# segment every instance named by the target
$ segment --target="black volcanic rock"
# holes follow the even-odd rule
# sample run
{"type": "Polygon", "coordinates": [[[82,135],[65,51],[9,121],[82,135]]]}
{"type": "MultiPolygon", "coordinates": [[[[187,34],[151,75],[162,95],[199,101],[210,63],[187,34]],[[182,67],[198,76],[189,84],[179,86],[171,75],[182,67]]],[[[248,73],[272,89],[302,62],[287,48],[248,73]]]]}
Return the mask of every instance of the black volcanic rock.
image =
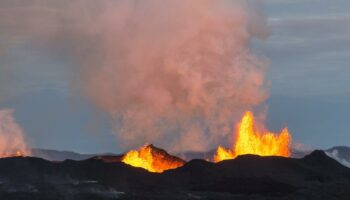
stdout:
{"type": "Polygon", "coordinates": [[[155,145],[149,144],[151,145],[146,146],[146,148],[150,148],[151,150],[152,156],[154,157],[154,161],[158,161],[170,163],[178,163],[182,165],[186,163],[184,160],[176,156],[171,155],[163,149],[153,146],[155,145]]]}
{"type": "Polygon", "coordinates": [[[101,155],[92,157],[91,159],[100,160],[101,160],[107,163],[121,162],[124,156],[124,154],[119,154],[121,155],[101,155]]]}
{"type": "Polygon", "coordinates": [[[274,156],[264,157],[253,155],[244,155],[232,160],[228,160],[217,163],[213,163],[202,160],[193,160],[176,169],[166,171],[160,174],[152,173],[142,169],[132,167],[121,162],[107,162],[97,159],[90,159],[82,161],[67,160],[62,162],[52,162],[36,158],[8,158],[0,159],[0,199],[29,199],[43,199],[47,200],[56,199],[142,199],[258,199],[319,199],[323,196],[330,197],[337,197],[334,199],[348,199],[350,192],[344,188],[350,188],[350,170],[327,156],[321,151],[316,151],[301,159],[287,158],[274,156]]]}
{"type": "Polygon", "coordinates": [[[350,170],[346,168],[327,156],[321,151],[315,151],[308,156],[302,159],[297,159],[271,156],[269,157],[264,157],[253,155],[238,156],[236,159],[223,161],[219,163],[215,164],[197,160],[189,162],[183,167],[165,173],[172,174],[174,178],[180,179],[182,176],[181,184],[189,183],[190,190],[206,192],[210,191],[215,192],[227,192],[235,194],[248,194],[281,195],[286,195],[308,187],[308,185],[315,185],[335,182],[339,180],[343,181],[345,178],[348,185],[350,178],[350,170]]]}
{"type": "Polygon", "coordinates": [[[335,168],[337,172],[340,170],[346,170],[340,163],[336,162],[334,162],[335,160],[327,156],[325,152],[320,150],[315,150],[317,151],[314,151],[310,154],[306,156],[302,159],[305,163],[307,163],[311,165],[318,165],[314,167],[325,169],[323,170],[331,169],[335,170],[335,168]]]}

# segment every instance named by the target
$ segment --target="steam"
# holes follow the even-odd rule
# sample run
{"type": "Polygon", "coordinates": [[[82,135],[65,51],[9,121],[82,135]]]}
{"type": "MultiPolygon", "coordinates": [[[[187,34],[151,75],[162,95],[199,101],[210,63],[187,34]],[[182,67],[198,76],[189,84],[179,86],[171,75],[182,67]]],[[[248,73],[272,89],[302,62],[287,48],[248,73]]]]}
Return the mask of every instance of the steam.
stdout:
{"type": "Polygon", "coordinates": [[[160,0],[76,1],[46,1],[42,0],[21,9],[11,9],[0,22],[8,27],[25,27],[20,30],[11,30],[10,36],[17,32],[27,33],[22,37],[34,36],[37,43],[46,45],[51,49],[68,50],[72,57],[80,66],[81,81],[75,78],[74,83],[83,86],[87,96],[103,110],[109,113],[114,122],[117,140],[123,148],[134,148],[149,142],[172,151],[201,151],[210,149],[231,137],[234,124],[241,116],[243,112],[262,103],[268,95],[265,77],[266,61],[251,52],[250,43],[253,38],[265,38],[267,35],[265,19],[262,15],[258,1],[238,0],[160,0]]]}
{"type": "Polygon", "coordinates": [[[21,128],[17,123],[14,118],[13,114],[13,110],[9,109],[2,109],[4,110],[0,110],[0,157],[12,156],[17,155],[28,155],[29,150],[25,142],[23,132],[21,128]]]}
{"type": "Polygon", "coordinates": [[[335,149],[331,151],[325,151],[326,155],[332,158],[337,161],[344,166],[349,167],[350,169],[350,162],[347,160],[343,158],[342,159],[340,155],[339,157],[339,153],[337,149],[335,149]]]}
{"type": "Polygon", "coordinates": [[[99,44],[103,46],[104,56],[101,63],[90,68],[87,77],[87,90],[90,97],[102,108],[110,113],[117,123],[116,127],[119,140],[126,147],[133,147],[141,145],[146,142],[164,146],[173,151],[186,150],[200,151],[205,150],[221,141],[231,133],[233,122],[242,111],[258,105],[266,99],[267,95],[265,88],[265,62],[251,53],[249,48],[250,40],[255,36],[259,37],[265,32],[252,25],[265,23],[260,17],[255,15],[251,5],[245,1],[214,1],[210,0],[196,1],[172,1],[154,0],[152,1],[121,1],[110,8],[100,17],[97,30],[100,37],[99,44]]]}

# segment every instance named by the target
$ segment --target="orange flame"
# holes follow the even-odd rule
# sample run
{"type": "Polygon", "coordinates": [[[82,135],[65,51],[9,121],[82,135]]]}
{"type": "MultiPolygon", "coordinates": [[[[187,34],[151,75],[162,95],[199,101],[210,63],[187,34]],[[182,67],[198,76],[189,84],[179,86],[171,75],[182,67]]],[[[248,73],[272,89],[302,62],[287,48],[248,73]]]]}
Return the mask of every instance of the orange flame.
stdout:
{"type": "Polygon", "coordinates": [[[0,158],[15,157],[22,157],[29,156],[31,154],[29,150],[27,150],[23,149],[25,150],[20,150],[13,152],[1,152],[0,154],[0,158]]]}
{"type": "Polygon", "coordinates": [[[151,172],[155,172],[160,173],[166,170],[177,168],[182,166],[185,162],[182,160],[178,158],[172,156],[166,153],[164,150],[158,149],[151,145],[141,147],[139,150],[132,150],[125,154],[122,160],[125,163],[131,165],[135,167],[140,167],[145,169],[151,172]]]}
{"type": "Polygon", "coordinates": [[[278,134],[273,133],[268,131],[264,132],[260,132],[255,129],[254,124],[254,116],[250,111],[246,112],[238,126],[238,131],[236,140],[234,146],[234,150],[226,149],[223,147],[219,146],[216,153],[214,157],[214,161],[218,162],[223,160],[232,159],[240,155],[248,154],[252,154],[264,156],[277,156],[290,157],[290,151],[291,137],[289,133],[287,128],[285,128],[278,134]]]}

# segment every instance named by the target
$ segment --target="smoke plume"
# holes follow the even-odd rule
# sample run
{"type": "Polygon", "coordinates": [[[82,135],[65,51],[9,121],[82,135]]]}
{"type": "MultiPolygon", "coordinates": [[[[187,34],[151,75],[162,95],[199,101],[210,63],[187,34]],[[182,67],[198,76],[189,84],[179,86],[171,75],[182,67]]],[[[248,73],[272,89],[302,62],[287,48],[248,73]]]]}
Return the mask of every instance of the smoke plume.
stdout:
{"type": "Polygon", "coordinates": [[[325,150],[326,155],[332,158],[340,163],[345,166],[350,168],[350,162],[344,158],[342,158],[339,154],[339,153],[337,149],[332,149],[334,150],[326,151],[325,150]]]}
{"type": "Polygon", "coordinates": [[[27,33],[18,38],[34,36],[31,40],[62,52],[68,52],[80,66],[78,71],[82,78],[73,81],[83,87],[88,97],[102,109],[110,114],[115,123],[115,131],[119,144],[125,148],[133,148],[150,142],[173,151],[202,151],[213,147],[231,137],[234,123],[239,119],[244,111],[262,103],[268,97],[265,77],[266,65],[265,60],[253,54],[250,48],[250,43],[253,38],[266,38],[266,24],[258,1],[240,0],[145,0],[57,1],[41,0],[20,8],[13,3],[8,3],[11,12],[5,12],[0,22],[13,36],[15,32],[27,33]],[[21,27],[12,31],[11,27],[21,27]]]}
{"type": "Polygon", "coordinates": [[[29,154],[29,150],[25,142],[25,140],[22,129],[21,128],[17,123],[14,118],[13,114],[13,110],[9,109],[2,109],[4,110],[0,110],[0,157],[4,157],[18,155],[27,155],[29,154]]]}
{"type": "Polygon", "coordinates": [[[90,67],[87,76],[87,90],[90,97],[102,108],[110,113],[117,123],[116,132],[121,143],[127,147],[134,147],[147,142],[165,146],[173,151],[184,150],[192,150],[199,151],[207,149],[212,144],[216,144],[230,134],[232,130],[232,123],[243,110],[249,109],[265,100],[267,94],[264,87],[265,66],[263,61],[252,53],[249,47],[251,38],[263,36],[263,22],[252,8],[256,8],[248,1],[209,0],[197,1],[169,1],[157,0],[145,1],[120,1],[107,9],[99,19],[96,29],[100,40],[97,44],[102,45],[103,55],[101,62],[90,67]]]}

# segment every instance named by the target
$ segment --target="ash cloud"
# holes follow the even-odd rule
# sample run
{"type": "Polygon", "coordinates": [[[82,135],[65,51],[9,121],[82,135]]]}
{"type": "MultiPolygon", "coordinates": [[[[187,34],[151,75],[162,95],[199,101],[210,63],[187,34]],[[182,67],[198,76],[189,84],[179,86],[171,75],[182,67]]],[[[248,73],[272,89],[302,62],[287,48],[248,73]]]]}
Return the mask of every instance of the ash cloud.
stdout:
{"type": "MultiPolygon", "coordinates": [[[[45,45],[50,49],[62,51],[67,50],[79,65],[78,73],[81,79],[71,81],[83,88],[87,96],[115,120],[115,131],[119,145],[125,148],[134,148],[145,143],[151,143],[175,151],[203,151],[211,148],[231,137],[234,124],[245,110],[253,108],[263,102],[268,96],[267,85],[265,78],[266,60],[253,54],[250,48],[250,43],[253,38],[264,39],[267,35],[266,23],[258,1],[232,0],[205,0],[199,1],[177,0],[163,0],[75,1],[53,1],[35,1],[31,4],[21,8],[7,4],[25,19],[9,23],[10,20],[2,19],[0,23],[13,33],[26,33],[24,37],[45,45]],[[21,23],[25,25],[25,30],[16,28],[21,23]],[[18,23],[15,27],[12,23],[18,23]]],[[[8,11],[7,19],[19,18],[8,11]]]]}

